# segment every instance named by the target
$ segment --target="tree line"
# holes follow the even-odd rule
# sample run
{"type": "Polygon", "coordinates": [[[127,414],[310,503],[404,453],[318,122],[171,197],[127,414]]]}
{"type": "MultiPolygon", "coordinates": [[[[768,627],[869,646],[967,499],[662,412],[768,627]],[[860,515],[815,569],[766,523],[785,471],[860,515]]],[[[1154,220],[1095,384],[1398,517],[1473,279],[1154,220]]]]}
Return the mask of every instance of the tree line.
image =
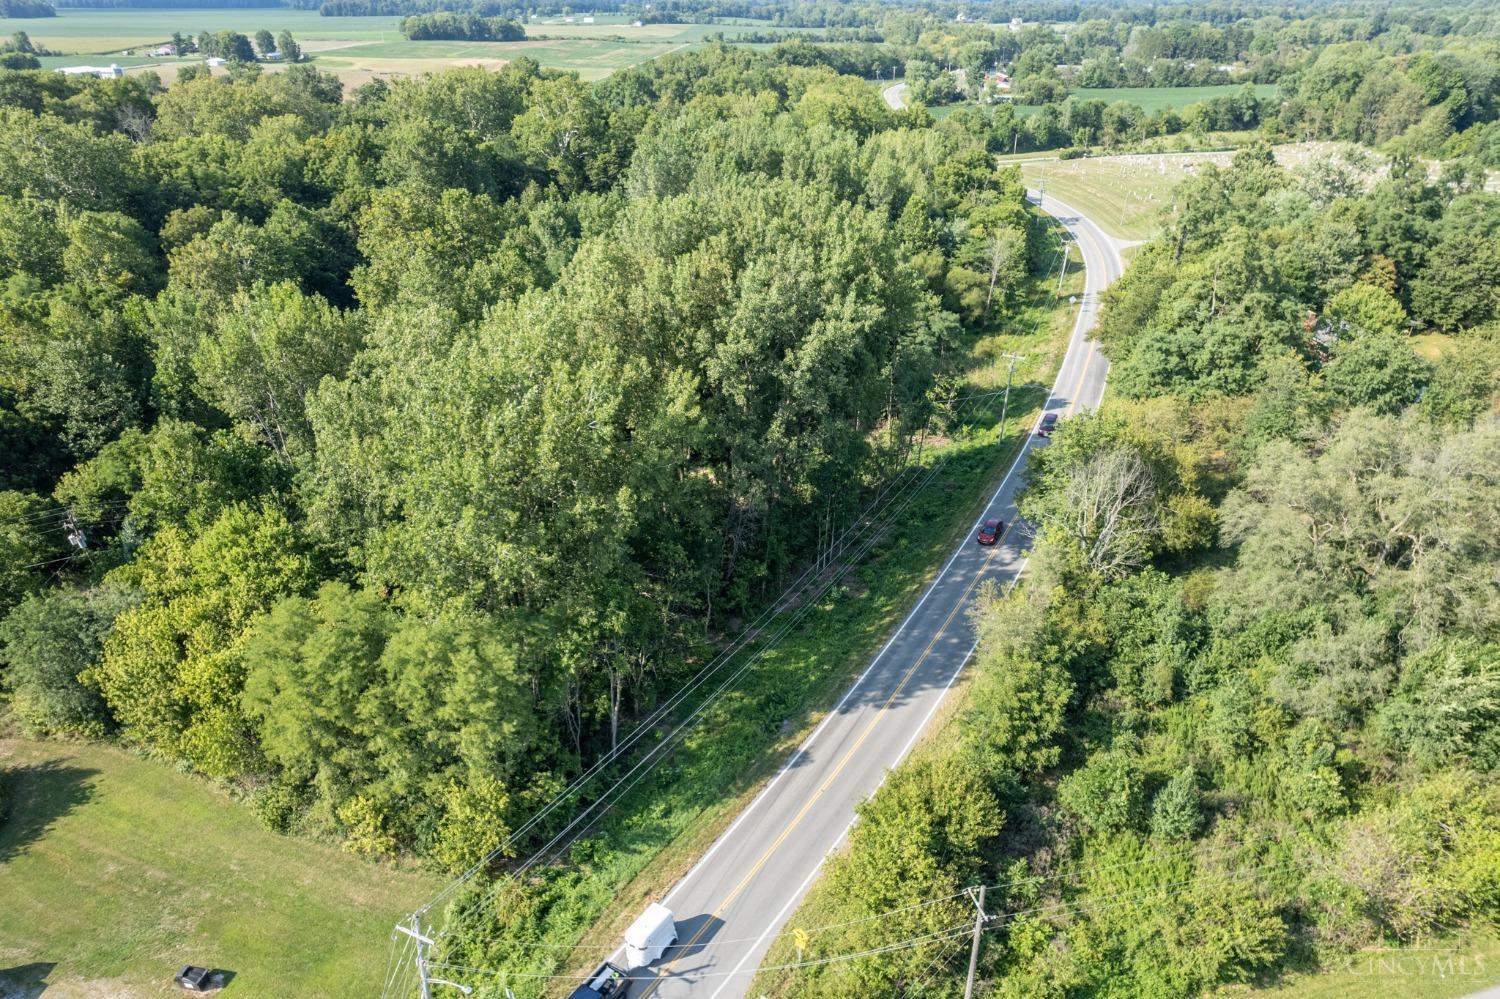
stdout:
{"type": "Polygon", "coordinates": [[[47,18],[56,16],[56,11],[53,5],[45,0],[0,0],[0,17],[11,18],[47,18]]]}
{"type": "Polygon", "coordinates": [[[405,17],[400,21],[400,31],[410,40],[518,41],[526,38],[526,32],[520,23],[509,17],[484,17],[446,12],[435,12],[405,17]]]}

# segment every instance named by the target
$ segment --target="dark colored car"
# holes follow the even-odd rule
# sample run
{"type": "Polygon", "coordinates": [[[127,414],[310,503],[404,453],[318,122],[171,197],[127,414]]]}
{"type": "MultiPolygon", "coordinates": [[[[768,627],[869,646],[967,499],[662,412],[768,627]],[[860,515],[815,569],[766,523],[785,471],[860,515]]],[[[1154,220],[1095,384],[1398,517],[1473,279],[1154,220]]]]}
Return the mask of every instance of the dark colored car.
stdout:
{"type": "Polygon", "coordinates": [[[976,540],[981,545],[993,545],[1003,533],[1005,528],[1004,521],[997,519],[989,519],[984,522],[979,531],[976,540]]]}
{"type": "Polygon", "coordinates": [[[1036,432],[1038,436],[1046,437],[1051,435],[1055,428],[1059,419],[1059,415],[1055,412],[1047,412],[1042,417],[1036,432]]]}
{"type": "Polygon", "coordinates": [[[569,999],[626,999],[631,984],[626,971],[606,961],[602,964],[577,988],[570,994],[569,999]]]}

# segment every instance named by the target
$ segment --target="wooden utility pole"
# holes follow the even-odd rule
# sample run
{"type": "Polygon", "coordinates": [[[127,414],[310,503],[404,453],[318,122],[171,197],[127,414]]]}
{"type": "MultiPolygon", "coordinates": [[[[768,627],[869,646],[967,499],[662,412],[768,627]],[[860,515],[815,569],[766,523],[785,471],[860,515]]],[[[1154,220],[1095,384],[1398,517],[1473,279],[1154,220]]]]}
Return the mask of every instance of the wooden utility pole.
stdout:
{"type": "Polygon", "coordinates": [[[1006,386],[1003,398],[1002,413],[1000,422],[999,439],[1003,441],[1005,434],[1005,427],[1008,409],[1008,397],[1011,389],[1014,369],[1018,361],[1022,359],[1022,355],[1011,353],[1001,355],[1009,360],[1006,386]]]}
{"type": "Polygon", "coordinates": [[[972,999],[973,989],[983,925],[986,918],[983,908],[986,888],[982,885],[977,888],[977,896],[974,889],[969,889],[968,894],[976,906],[976,912],[966,986],[964,995],[966,999],[972,999]]]}

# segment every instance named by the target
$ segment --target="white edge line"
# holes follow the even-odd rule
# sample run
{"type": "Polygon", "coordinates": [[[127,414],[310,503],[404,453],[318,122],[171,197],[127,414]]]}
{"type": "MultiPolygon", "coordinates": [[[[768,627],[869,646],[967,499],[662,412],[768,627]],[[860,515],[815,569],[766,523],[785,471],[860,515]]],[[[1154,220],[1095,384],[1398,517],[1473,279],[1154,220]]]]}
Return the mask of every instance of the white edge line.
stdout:
{"type": "MultiPolygon", "coordinates": [[[[776,931],[790,908],[801,900],[821,870],[825,861],[839,849],[858,819],[857,813],[847,824],[793,895],[776,915],[722,984],[708,999],[716,999],[771,934],[776,931]]],[[[918,740],[924,733],[933,716],[946,700],[953,685],[966,669],[979,644],[976,639],[942,689],[920,725],[892,763],[885,768],[878,783],[865,800],[877,793],[883,786],[891,771],[902,764],[918,740]]],[[[1015,578],[1018,582],[1029,562],[1029,557],[1024,557],[1016,571],[1015,578]]]]}

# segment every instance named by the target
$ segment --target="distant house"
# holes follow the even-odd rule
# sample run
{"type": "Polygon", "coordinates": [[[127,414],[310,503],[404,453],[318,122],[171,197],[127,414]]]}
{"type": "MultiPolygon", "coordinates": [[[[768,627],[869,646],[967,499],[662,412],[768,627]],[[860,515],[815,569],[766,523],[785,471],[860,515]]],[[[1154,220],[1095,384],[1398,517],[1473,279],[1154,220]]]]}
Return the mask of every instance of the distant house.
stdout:
{"type": "Polygon", "coordinates": [[[635,20],[631,23],[633,27],[642,27],[644,23],[640,20],[635,20]]]}
{"type": "Polygon", "coordinates": [[[155,48],[150,51],[150,55],[154,57],[162,57],[173,56],[177,53],[174,46],[170,44],[165,44],[155,48]]]}
{"type": "Polygon", "coordinates": [[[594,24],[596,19],[592,16],[586,16],[582,18],[582,24],[594,24]]]}
{"type": "Polygon", "coordinates": [[[210,57],[205,60],[207,65],[212,68],[225,66],[226,60],[221,57],[210,57]]]}
{"type": "Polygon", "coordinates": [[[273,50],[265,53],[262,57],[265,61],[277,62],[282,60],[282,54],[277,50],[273,50]]]}
{"type": "Polygon", "coordinates": [[[1009,30],[1012,32],[1021,32],[1024,23],[1022,17],[1016,16],[1011,18],[1009,25],[1009,30]]]}
{"type": "Polygon", "coordinates": [[[92,76],[103,79],[116,78],[124,75],[124,69],[119,64],[112,64],[107,67],[86,66],[86,65],[61,68],[57,71],[70,76],[92,76]]]}

